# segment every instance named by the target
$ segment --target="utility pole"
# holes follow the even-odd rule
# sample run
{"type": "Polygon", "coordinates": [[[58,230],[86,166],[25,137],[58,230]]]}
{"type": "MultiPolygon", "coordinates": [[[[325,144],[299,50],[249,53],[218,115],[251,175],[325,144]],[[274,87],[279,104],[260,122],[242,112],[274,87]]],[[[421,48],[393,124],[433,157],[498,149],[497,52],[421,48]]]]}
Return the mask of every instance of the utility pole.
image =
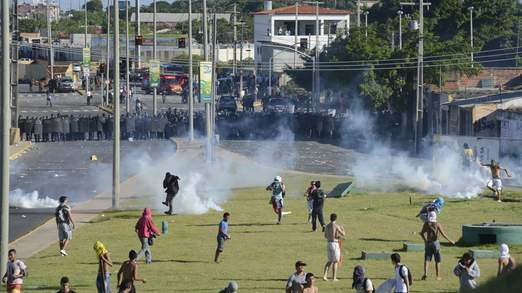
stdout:
{"type": "Polygon", "coordinates": [[[10,36],[9,27],[10,23],[9,16],[9,0],[2,0],[1,7],[2,48],[2,72],[0,73],[2,78],[2,104],[1,112],[2,114],[2,129],[1,158],[2,166],[1,170],[2,174],[1,183],[0,230],[0,276],[4,276],[7,269],[6,263],[7,259],[9,230],[9,154],[10,122],[10,52],[10,36]]]}
{"type": "Polygon", "coordinates": [[[204,47],[203,45],[204,53],[204,60],[207,61],[208,61],[209,56],[208,51],[208,30],[207,25],[208,27],[207,10],[207,5],[206,0],[204,0],[202,1],[203,9],[202,17],[203,17],[202,23],[203,37],[204,47]]]}
{"type": "Polygon", "coordinates": [[[52,42],[51,22],[50,5],[50,0],[47,0],[47,33],[49,49],[49,61],[48,59],[50,66],[50,79],[54,79],[54,56],[52,42]]]}
{"type": "MultiPolygon", "coordinates": [[[[84,5],[85,6],[84,13],[85,30],[84,35],[84,48],[86,48],[90,47],[87,41],[88,29],[88,17],[87,4],[87,0],[85,0],[84,5]]],[[[86,87],[86,96],[87,94],[87,93],[90,89],[90,63],[88,69],[88,73],[85,77],[86,87]]]]}
{"type": "Polygon", "coordinates": [[[189,98],[188,96],[189,102],[189,141],[193,142],[194,138],[194,110],[193,87],[193,69],[192,46],[192,0],[188,0],[188,6],[189,30],[188,37],[189,45],[188,49],[189,67],[189,98]]]}
{"type": "MultiPolygon", "coordinates": [[[[156,17],[157,11],[156,0],[153,0],[153,59],[155,59],[156,61],[157,55],[157,22],[156,17]]],[[[157,116],[157,89],[155,86],[153,89],[153,116],[157,116]]]]}
{"type": "Polygon", "coordinates": [[[15,43],[11,46],[12,50],[12,56],[11,54],[12,62],[12,78],[11,82],[12,88],[12,105],[14,120],[13,118],[12,124],[14,128],[18,128],[18,70],[19,48],[19,39],[20,33],[18,29],[18,0],[14,0],[13,14],[12,27],[13,33],[12,31],[13,37],[12,42],[15,43]]]}
{"type": "Polygon", "coordinates": [[[470,13],[470,36],[471,54],[471,66],[473,69],[474,65],[474,48],[473,29],[473,12],[474,8],[473,6],[469,6],[468,9],[470,13]]]}
{"type": "Polygon", "coordinates": [[[356,8],[357,10],[357,27],[360,27],[361,25],[361,5],[360,0],[357,0],[357,4],[356,2],[357,8],[356,8]]]}
{"type": "Polygon", "coordinates": [[[407,2],[405,3],[401,2],[400,5],[404,5],[413,6],[418,5],[419,11],[419,38],[418,42],[417,71],[416,101],[415,111],[414,132],[414,141],[415,153],[418,154],[420,150],[420,143],[423,136],[423,111],[424,107],[423,94],[423,82],[424,78],[423,69],[424,40],[424,7],[432,4],[428,2],[424,2],[424,0],[419,0],[419,3],[407,2]]]}
{"type": "Polygon", "coordinates": [[[108,5],[107,6],[107,24],[106,45],[106,54],[107,52],[106,61],[106,100],[107,104],[109,103],[110,85],[110,33],[110,0],[107,0],[108,5]]]}
{"type": "Polygon", "coordinates": [[[238,4],[234,3],[233,8],[233,55],[233,75],[235,79],[237,72],[237,27],[236,29],[237,22],[237,5],[238,4]]]}
{"type": "Polygon", "coordinates": [[[126,113],[130,113],[130,99],[129,95],[130,91],[130,72],[129,74],[130,69],[129,66],[130,62],[129,35],[129,2],[130,1],[126,0],[125,3],[126,26],[126,46],[125,44],[126,51],[125,55],[126,59],[126,70],[125,74],[126,96],[126,113]]]}
{"type": "Polygon", "coordinates": [[[318,109],[319,102],[320,98],[319,69],[320,68],[319,57],[320,46],[319,41],[319,35],[321,32],[320,24],[319,19],[319,3],[320,2],[316,1],[316,11],[315,9],[316,17],[316,42],[315,51],[316,69],[315,67],[316,75],[316,85],[315,89],[316,93],[314,108],[318,109]]]}
{"type": "MultiPolygon", "coordinates": [[[[205,103],[206,132],[207,137],[206,148],[206,157],[207,163],[211,164],[212,152],[212,139],[211,116],[211,103],[205,103]]],[[[203,21],[202,19],[203,38],[204,60],[209,62],[208,46],[207,13],[206,0],[203,0],[202,3],[203,15],[202,13],[203,21]]]]}
{"type": "Polygon", "coordinates": [[[120,55],[119,10],[119,0],[113,0],[114,12],[114,43],[113,47],[114,53],[114,86],[113,115],[114,123],[113,146],[113,188],[112,209],[119,209],[120,205],[120,102],[120,94],[119,90],[120,86],[120,55]]]}
{"type": "MultiPolygon", "coordinates": [[[[140,0],[135,0],[135,37],[139,35],[141,35],[140,16],[140,0]]],[[[135,44],[135,69],[137,68],[141,68],[141,57],[140,52],[141,50],[140,45],[138,45],[136,41],[135,44]]]]}
{"type": "Polygon", "coordinates": [[[240,98],[244,98],[241,95],[243,91],[243,52],[244,34],[244,26],[245,22],[243,21],[241,21],[241,34],[240,53],[240,66],[239,70],[240,76],[240,80],[239,90],[240,98]]]}
{"type": "Polygon", "coordinates": [[[211,113],[212,121],[211,119],[212,125],[212,135],[215,136],[216,109],[217,91],[217,70],[218,58],[217,43],[218,45],[217,38],[217,17],[216,12],[214,12],[213,19],[213,31],[212,36],[213,34],[212,55],[213,66],[212,79],[212,94],[211,113]]]}
{"type": "Polygon", "coordinates": [[[398,10],[397,13],[399,17],[399,50],[402,50],[402,15],[405,13],[401,10],[398,10]]]}
{"type": "Polygon", "coordinates": [[[295,3],[295,15],[294,34],[294,70],[296,67],[296,58],[298,47],[298,30],[299,32],[298,25],[299,6],[299,4],[297,0],[295,3]]]}
{"type": "Polygon", "coordinates": [[[369,11],[365,10],[364,12],[365,20],[365,36],[367,39],[368,35],[368,17],[369,11]]]}

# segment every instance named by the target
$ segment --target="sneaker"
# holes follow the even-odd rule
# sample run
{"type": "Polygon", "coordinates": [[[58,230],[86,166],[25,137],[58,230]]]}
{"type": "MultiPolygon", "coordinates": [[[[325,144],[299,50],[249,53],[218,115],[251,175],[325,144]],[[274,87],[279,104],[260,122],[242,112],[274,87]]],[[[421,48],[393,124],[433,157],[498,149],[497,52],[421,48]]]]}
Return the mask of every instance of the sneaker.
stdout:
{"type": "Polygon", "coordinates": [[[162,205],[168,206],[168,203],[166,201],[161,203],[164,204],[162,205]]]}
{"type": "Polygon", "coordinates": [[[503,201],[499,199],[496,201],[500,203],[503,201]]]}
{"type": "Polygon", "coordinates": [[[62,249],[61,251],[60,249],[60,254],[63,256],[68,256],[67,252],[66,251],[62,249]]]}
{"type": "Polygon", "coordinates": [[[328,279],[325,275],[323,278],[324,281],[328,281],[328,279]]]}
{"type": "Polygon", "coordinates": [[[167,215],[172,215],[172,213],[168,211],[163,212],[167,215]]]}
{"type": "Polygon", "coordinates": [[[322,232],[325,232],[325,226],[322,227],[322,232]]]}
{"type": "Polygon", "coordinates": [[[424,274],[421,279],[422,280],[426,280],[427,278],[426,274],[425,276],[424,274]]]}

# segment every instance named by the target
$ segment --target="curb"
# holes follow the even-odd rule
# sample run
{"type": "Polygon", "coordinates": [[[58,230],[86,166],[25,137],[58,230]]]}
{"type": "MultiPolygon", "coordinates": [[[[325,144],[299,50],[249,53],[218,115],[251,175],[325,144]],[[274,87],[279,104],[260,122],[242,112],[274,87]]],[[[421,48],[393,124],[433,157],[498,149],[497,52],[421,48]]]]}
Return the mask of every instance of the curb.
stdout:
{"type": "Polygon", "coordinates": [[[113,114],[113,112],[112,108],[110,108],[102,106],[97,106],[97,108],[107,113],[112,114],[113,114]]]}
{"type": "Polygon", "coordinates": [[[11,148],[15,148],[18,146],[12,145],[14,146],[10,146],[10,152],[9,159],[10,161],[18,159],[20,157],[29,150],[32,146],[32,142],[21,142],[17,145],[21,146],[20,148],[14,151],[11,151],[11,148]]]}

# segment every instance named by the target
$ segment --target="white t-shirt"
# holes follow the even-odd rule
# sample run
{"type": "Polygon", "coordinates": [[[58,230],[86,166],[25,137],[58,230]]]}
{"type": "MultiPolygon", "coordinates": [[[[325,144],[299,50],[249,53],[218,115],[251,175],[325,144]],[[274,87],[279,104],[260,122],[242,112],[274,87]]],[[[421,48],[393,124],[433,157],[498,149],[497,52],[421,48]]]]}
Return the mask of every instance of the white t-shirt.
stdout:
{"type": "Polygon", "coordinates": [[[7,266],[7,283],[10,284],[23,284],[23,279],[19,277],[15,278],[14,276],[16,275],[20,275],[22,271],[26,271],[27,267],[26,266],[22,261],[17,259],[14,262],[8,261],[7,266]]]}
{"type": "Polygon", "coordinates": [[[407,282],[408,278],[408,269],[405,265],[395,266],[395,281],[396,285],[395,286],[395,292],[408,292],[407,285],[406,287],[405,279],[407,282]],[[399,271],[400,268],[402,268],[402,272],[400,274],[399,271]],[[400,276],[402,275],[403,277],[400,276]]]}
{"type": "Polygon", "coordinates": [[[359,284],[355,286],[356,293],[365,293],[368,291],[373,291],[374,289],[372,282],[370,279],[364,279],[367,280],[363,283],[359,284]]]}
{"type": "Polygon", "coordinates": [[[298,290],[294,290],[293,286],[294,282],[300,284],[305,284],[306,282],[305,278],[306,274],[304,271],[302,275],[299,275],[295,273],[291,275],[288,279],[287,283],[287,287],[288,287],[292,288],[291,292],[294,293],[299,293],[299,291],[298,290]]]}

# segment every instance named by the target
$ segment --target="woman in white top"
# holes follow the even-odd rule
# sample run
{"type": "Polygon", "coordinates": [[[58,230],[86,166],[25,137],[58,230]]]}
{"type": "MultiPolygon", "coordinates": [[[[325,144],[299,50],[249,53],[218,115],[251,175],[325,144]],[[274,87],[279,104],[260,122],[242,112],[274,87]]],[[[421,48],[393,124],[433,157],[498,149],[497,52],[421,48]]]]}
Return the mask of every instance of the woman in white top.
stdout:
{"type": "Polygon", "coordinates": [[[374,292],[374,288],[372,283],[370,279],[366,278],[365,277],[365,272],[364,268],[360,265],[357,265],[354,269],[353,274],[353,278],[352,289],[356,289],[355,290],[356,293],[370,293],[374,292]]]}
{"type": "Polygon", "coordinates": [[[516,268],[516,264],[515,260],[509,253],[509,249],[508,245],[504,243],[500,245],[500,256],[498,260],[498,271],[497,275],[499,276],[503,274],[508,273],[512,271],[516,268]]]}

